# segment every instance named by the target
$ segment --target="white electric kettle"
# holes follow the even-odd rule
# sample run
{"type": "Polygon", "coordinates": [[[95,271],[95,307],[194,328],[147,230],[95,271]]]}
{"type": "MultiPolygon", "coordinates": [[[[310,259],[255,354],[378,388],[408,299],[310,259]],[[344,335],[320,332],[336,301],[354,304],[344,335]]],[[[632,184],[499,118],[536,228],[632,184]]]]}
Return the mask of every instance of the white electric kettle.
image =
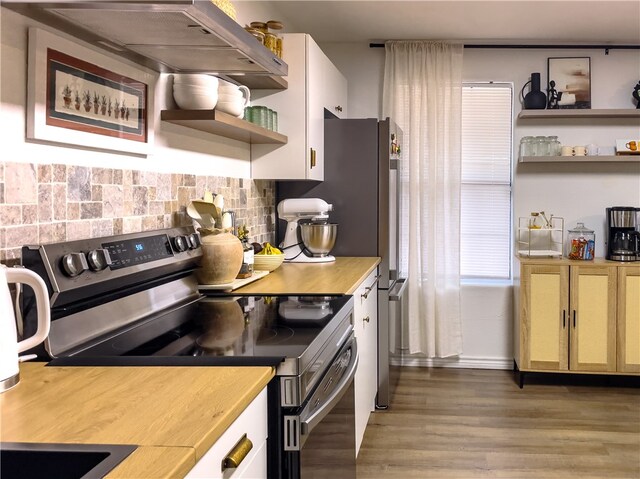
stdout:
{"type": "Polygon", "coordinates": [[[25,268],[8,268],[4,265],[0,265],[0,393],[4,392],[17,384],[19,380],[19,353],[36,346],[46,339],[49,333],[50,325],[50,303],[46,285],[41,277],[35,273],[25,268]],[[28,285],[33,289],[36,300],[38,323],[37,332],[32,336],[18,343],[17,336],[16,323],[12,300],[8,285],[10,283],[20,283],[28,285]]]}

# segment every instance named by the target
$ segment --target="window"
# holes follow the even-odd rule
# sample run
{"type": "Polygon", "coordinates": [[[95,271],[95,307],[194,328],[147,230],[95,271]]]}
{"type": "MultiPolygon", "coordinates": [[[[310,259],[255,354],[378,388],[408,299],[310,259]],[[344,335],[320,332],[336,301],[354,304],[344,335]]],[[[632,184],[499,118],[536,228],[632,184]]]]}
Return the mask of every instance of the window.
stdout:
{"type": "Polygon", "coordinates": [[[464,84],[462,95],[462,173],[461,196],[461,277],[468,278],[510,279],[511,249],[511,178],[512,136],[512,110],[513,88],[511,84],[501,83],[464,84]]]}

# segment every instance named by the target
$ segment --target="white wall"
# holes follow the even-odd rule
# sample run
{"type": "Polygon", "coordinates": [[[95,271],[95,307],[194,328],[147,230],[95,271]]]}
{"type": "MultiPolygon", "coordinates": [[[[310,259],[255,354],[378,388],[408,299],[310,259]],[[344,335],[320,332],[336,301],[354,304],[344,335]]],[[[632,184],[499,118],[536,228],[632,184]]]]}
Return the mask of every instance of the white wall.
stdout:
{"type": "MultiPolygon", "coordinates": [[[[155,139],[152,153],[146,157],[56,145],[25,142],[25,133],[27,85],[27,27],[37,26],[94,50],[91,46],[42,25],[2,7],[0,11],[1,33],[0,56],[0,124],[4,161],[27,162],[53,162],[65,164],[133,169],[170,173],[183,173],[242,178],[250,177],[250,147],[245,143],[216,136],[160,121],[160,111],[168,107],[173,108],[173,101],[167,83],[170,76],[155,74],[158,79],[154,93],[156,100],[151,112],[154,116],[155,130],[155,139]]],[[[137,68],[142,68],[102,50],[96,50],[137,68]]],[[[91,57],[83,60],[91,62],[91,57]]]]}
{"type": "MultiPolygon", "coordinates": [[[[558,135],[562,142],[571,146],[588,144],[613,145],[616,138],[640,138],[638,121],[592,120],[564,120],[552,123],[540,121],[514,121],[514,218],[542,210],[565,218],[565,230],[581,221],[596,231],[597,245],[596,254],[604,255],[604,208],[613,205],[640,205],[640,163],[518,164],[516,154],[520,137],[530,135],[558,135]]],[[[512,82],[518,93],[532,72],[541,72],[543,85],[546,83],[546,62],[548,57],[575,56],[591,56],[592,82],[592,108],[633,108],[631,92],[638,79],[640,60],[637,51],[611,50],[608,56],[601,50],[544,50],[466,49],[464,53],[463,80],[512,82]]],[[[462,284],[463,356],[457,361],[413,361],[413,364],[429,364],[488,367],[511,367],[512,353],[513,296],[511,283],[498,283],[491,284],[462,284]]],[[[384,61],[384,48],[369,48],[368,44],[326,44],[320,45],[349,81],[349,117],[380,117],[384,61]]],[[[514,119],[521,108],[516,100],[514,119]]]]}

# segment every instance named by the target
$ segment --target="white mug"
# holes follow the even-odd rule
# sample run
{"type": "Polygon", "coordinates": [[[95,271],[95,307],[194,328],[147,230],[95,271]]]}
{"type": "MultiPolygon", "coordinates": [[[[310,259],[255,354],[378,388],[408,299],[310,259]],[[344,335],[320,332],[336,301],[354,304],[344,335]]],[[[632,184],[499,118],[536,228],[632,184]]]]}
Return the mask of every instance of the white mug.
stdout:
{"type": "Polygon", "coordinates": [[[589,144],[588,146],[587,144],[587,155],[590,156],[598,156],[599,152],[599,149],[597,145],[593,144],[589,144]]]}
{"type": "Polygon", "coordinates": [[[585,156],[586,154],[586,147],[582,146],[576,146],[572,149],[574,150],[574,155],[577,156],[585,156]]]}
{"type": "Polygon", "coordinates": [[[572,156],[574,155],[574,151],[573,147],[569,146],[562,146],[561,151],[561,156],[572,156]]]}

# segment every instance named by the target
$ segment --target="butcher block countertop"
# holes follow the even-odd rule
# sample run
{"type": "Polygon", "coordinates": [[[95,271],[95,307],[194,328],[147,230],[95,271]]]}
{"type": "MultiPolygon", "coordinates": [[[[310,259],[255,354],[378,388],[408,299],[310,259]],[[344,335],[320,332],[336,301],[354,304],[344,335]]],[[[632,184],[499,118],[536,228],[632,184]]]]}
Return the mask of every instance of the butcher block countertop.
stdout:
{"type": "Polygon", "coordinates": [[[237,293],[248,294],[259,294],[263,295],[274,294],[288,294],[292,295],[315,294],[337,295],[354,293],[358,287],[376,267],[381,262],[379,257],[337,257],[334,262],[322,263],[285,263],[265,277],[238,289],[237,293]]]}
{"type": "Polygon", "coordinates": [[[8,442],[27,442],[93,444],[125,444],[140,446],[105,477],[110,479],[139,478],[171,478],[184,476],[267,384],[274,375],[273,367],[55,367],[35,362],[20,364],[21,380],[16,387],[0,395],[0,440],[8,442]]]}

